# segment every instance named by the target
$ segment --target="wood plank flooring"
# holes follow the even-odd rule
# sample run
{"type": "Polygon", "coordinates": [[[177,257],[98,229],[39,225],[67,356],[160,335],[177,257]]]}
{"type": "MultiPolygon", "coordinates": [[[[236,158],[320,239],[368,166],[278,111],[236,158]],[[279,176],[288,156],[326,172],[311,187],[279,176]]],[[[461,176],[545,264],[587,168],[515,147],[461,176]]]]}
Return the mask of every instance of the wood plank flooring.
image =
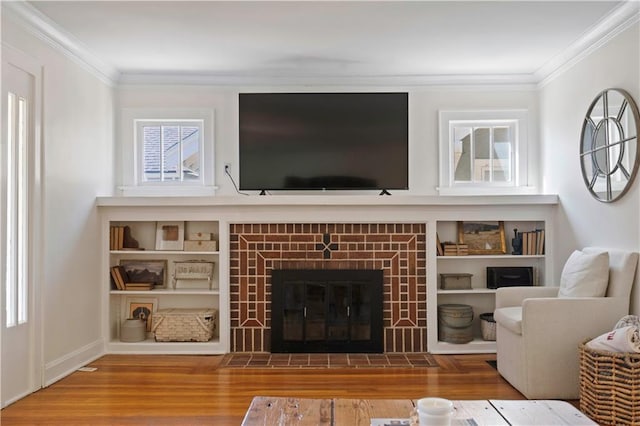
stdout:
{"type": "Polygon", "coordinates": [[[345,398],[414,399],[428,395],[456,399],[524,399],[522,395],[508,384],[486,361],[496,359],[492,354],[473,355],[435,355],[439,367],[421,368],[367,368],[284,369],[218,368],[224,356],[128,355],[107,355],[89,365],[98,369],[94,372],[75,372],[62,380],[11,405],[0,412],[1,426],[15,425],[239,425],[254,396],[288,396],[312,398],[345,398]]]}

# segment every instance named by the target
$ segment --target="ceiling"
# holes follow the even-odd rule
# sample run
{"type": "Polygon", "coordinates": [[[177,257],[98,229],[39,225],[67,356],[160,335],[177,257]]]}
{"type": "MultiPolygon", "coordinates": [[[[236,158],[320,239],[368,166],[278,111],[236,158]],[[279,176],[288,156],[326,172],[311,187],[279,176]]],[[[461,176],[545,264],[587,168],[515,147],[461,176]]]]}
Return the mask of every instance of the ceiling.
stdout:
{"type": "Polygon", "coordinates": [[[354,81],[416,81],[443,78],[453,81],[457,79],[498,80],[508,78],[512,81],[539,82],[564,62],[580,54],[599,33],[606,33],[613,17],[629,4],[619,1],[573,1],[267,1],[30,1],[22,4],[45,25],[106,68],[115,70],[117,80],[143,78],[202,78],[253,81],[279,80],[354,81]]]}

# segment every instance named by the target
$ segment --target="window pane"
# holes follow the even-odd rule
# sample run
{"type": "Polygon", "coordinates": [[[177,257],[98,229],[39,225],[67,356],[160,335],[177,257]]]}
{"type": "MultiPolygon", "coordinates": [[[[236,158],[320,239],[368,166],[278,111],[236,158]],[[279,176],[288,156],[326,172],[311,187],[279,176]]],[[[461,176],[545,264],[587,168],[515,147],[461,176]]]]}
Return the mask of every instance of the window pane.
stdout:
{"type": "Polygon", "coordinates": [[[16,108],[16,97],[13,93],[9,93],[7,111],[8,111],[7,132],[7,155],[8,159],[5,164],[7,171],[7,201],[6,224],[7,233],[6,250],[6,275],[4,278],[5,304],[6,316],[6,326],[11,327],[17,325],[16,286],[16,275],[15,267],[17,252],[15,245],[16,237],[16,225],[14,204],[15,194],[15,162],[14,160],[16,140],[15,136],[16,132],[15,120],[16,108]]]}
{"type": "Polygon", "coordinates": [[[454,141],[453,139],[454,155],[454,180],[457,182],[471,182],[471,135],[472,129],[469,127],[454,127],[453,130],[454,141]]]}
{"type": "Polygon", "coordinates": [[[16,222],[17,232],[17,244],[16,273],[18,320],[18,324],[22,324],[27,322],[27,264],[28,242],[27,228],[28,208],[28,135],[27,127],[28,123],[28,105],[26,99],[20,97],[18,104],[17,162],[16,202],[17,218],[16,222]]]}
{"type": "Polygon", "coordinates": [[[491,182],[491,154],[490,150],[491,142],[490,133],[490,128],[484,127],[474,128],[473,138],[474,142],[473,146],[474,152],[474,162],[473,166],[474,172],[474,182],[491,182]]]}
{"type": "Polygon", "coordinates": [[[160,133],[161,131],[160,126],[143,126],[143,153],[144,175],[144,182],[153,182],[160,181],[161,177],[161,170],[160,166],[161,158],[161,153],[160,146],[161,142],[160,133]]]}
{"type": "Polygon", "coordinates": [[[162,181],[170,181],[181,180],[180,173],[181,156],[180,143],[180,126],[162,126],[162,148],[163,160],[162,181]]]}
{"type": "Polygon", "coordinates": [[[200,132],[198,127],[192,126],[184,126],[181,133],[182,145],[183,171],[183,180],[199,180],[200,176],[200,132]]]}
{"type": "Polygon", "coordinates": [[[495,182],[507,182],[511,181],[511,143],[494,143],[493,180],[495,182]]]}

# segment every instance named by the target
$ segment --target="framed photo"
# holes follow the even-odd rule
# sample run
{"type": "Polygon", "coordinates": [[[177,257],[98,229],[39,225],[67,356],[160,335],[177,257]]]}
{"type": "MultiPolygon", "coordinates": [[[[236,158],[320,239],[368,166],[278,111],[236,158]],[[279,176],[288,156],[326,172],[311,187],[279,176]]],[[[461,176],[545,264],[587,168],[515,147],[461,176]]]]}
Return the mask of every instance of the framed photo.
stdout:
{"type": "Polygon", "coordinates": [[[127,318],[136,318],[146,320],[146,331],[150,333],[152,325],[152,316],[157,308],[157,299],[153,298],[127,298],[126,302],[127,310],[127,318]]]}
{"type": "Polygon", "coordinates": [[[120,264],[125,270],[127,277],[126,282],[133,283],[153,283],[155,287],[164,287],[167,268],[167,260],[163,259],[147,259],[143,260],[139,259],[120,259],[120,264]]]}
{"type": "Polygon", "coordinates": [[[173,221],[171,222],[157,222],[156,227],[156,250],[175,250],[182,251],[184,248],[184,221],[173,221]]]}
{"type": "Polygon", "coordinates": [[[458,233],[458,243],[467,245],[469,255],[506,254],[506,244],[504,226],[504,221],[460,222],[457,223],[458,233]]]}

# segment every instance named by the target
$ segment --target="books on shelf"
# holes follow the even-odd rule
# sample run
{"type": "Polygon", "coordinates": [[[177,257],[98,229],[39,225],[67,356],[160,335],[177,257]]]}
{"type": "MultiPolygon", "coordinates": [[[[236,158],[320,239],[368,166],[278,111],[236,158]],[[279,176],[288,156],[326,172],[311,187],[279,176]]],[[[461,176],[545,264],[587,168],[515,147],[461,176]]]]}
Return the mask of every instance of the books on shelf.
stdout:
{"type": "Polygon", "coordinates": [[[133,291],[131,290],[139,291],[143,290],[144,291],[149,291],[153,289],[154,287],[154,283],[137,283],[132,282],[128,283],[125,283],[125,290],[133,291]]]}
{"type": "Polygon", "coordinates": [[[114,283],[117,290],[126,291],[124,290],[135,291],[151,291],[154,287],[154,283],[142,282],[130,282],[127,274],[125,270],[122,266],[111,266],[110,271],[111,277],[114,283]]]}
{"type": "Polygon", "coordinates": [[[532,231],[522,232],[520,233],[522,237],[522,255],[541,255],[545,254],[545,229],[537,229],[532,231]]]}
{"type": "Polygon", "coordinates": [[[110,250],[144,250],[140,248],[138,241],[133,238],[131,232],[131,228],[128,226],[123,226],[112,225],[110,228],[110,250]]]}

